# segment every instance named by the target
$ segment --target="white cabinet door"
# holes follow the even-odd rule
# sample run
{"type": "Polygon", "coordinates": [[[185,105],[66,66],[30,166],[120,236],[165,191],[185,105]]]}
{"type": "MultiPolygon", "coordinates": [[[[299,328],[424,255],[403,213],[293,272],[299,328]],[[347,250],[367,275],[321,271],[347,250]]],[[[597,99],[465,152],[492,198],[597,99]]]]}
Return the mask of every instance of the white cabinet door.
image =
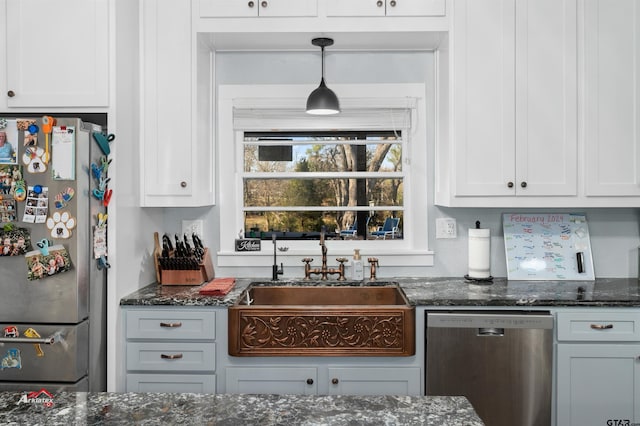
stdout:
{"type": "Polygon", "coordinates": [[[515,4],[513,0],[457,0],[453,3],[452,52],[452,64],[453,101],[451,135],[453,146],[451,168],[454,172],[453,189],[455,196],[515,195],[515,40],[515,4]]]}
{"type": "Polygon", "coordinates": [[[516,73],[516,191],[518,195],[539,196],[573,196],[577,195],[577,14],[576,0],[517,0],[516,5],[516,43],[515,47],[516,57],[515,69],[516,73]]]}
{"type": "MultiPolygon", "coordinates": [[[[143,30],[142,51],[143,58],[142,99],[142,149],[140,155],[143,166],[143,197],[163,196],[188,197],[192,195],[193,183],[193,167],[191,163],[192,143],[192,107],[191,86],[192,82],[191,51],[191,14],[189,8],[183,2],[174,0],[144,0],[142,23],[143,30]]],[[[144,201],[143,205],[153,204],[144,201]]]]}
{"type": "Polygon", "coordinates": [[[329,394],[335,395],[419,395],[421,374],[420,368],[414,367],[328,367],[329,379],[329,394]]]}
{"type": "Polygon", "coordinates": [[[622,424],[631,424],[640,422],[640,359],[640,345],[614,344],[559,344],[557,356],[557,425],[572,426],[622,424]]]}
{"type": "Polygon", "coordinates": [[[194,42],[191,27],[191,3],[180,0],[142,0],[142,41],[141,116],[142,120],[140,161],[141,165],[141,205],[147,207],[184,207],[213,205],[213,141],[208,131],[211,118],[210,80],[211,60],[206,46],[194,42]],[[193,71],[197,65],[198,73],[193,71]]]}
{"type": "Polygon", "coordinates": [[[445,0],[338,0],[327,0],[327,16],[348,16],[359,17],[382,16],[445,16],[445,0]]]}
{"type": "Polygon", "coordinates": [[[591,196],[640,196],[640,0],[584,0],[584,70],[584,134],[586,158],[586,195],[591,196]]]}
{"type": "Polygon", "coordinates": [[[226,377],[226,393],[246,393],[269,394],[317,394],[317,369],[314,367],[283,367],[261,366],[259,367],[228,367],[225,369],[226,377]]]}
{"type": "Polygon", "coordinates": [[[445,0],[386,0],[386,16],[445,16],[445,0]]]}
{"type": "Polygon", "coordinates": [[[576,63],[577,41],[577,8],[575,0],[501,0],[458,0],[453,4],[452,82],[453,102],[451,134],[453,144],[454,196],[568,196],[577,194],[577,74],[576,63]]]}
{"type": "Polygon", "coordinates": [[[283,17],[294,17],[317,16],[317,0],[199,0],[199,17],[253,17],[260,16],[283,17]]]}
{"type": "Polygon", "coordinates": [[[7,107],[108,107],[109,79],[108,67],[109,47],[108,33],[109,23],[109,0],[6,0],[7,63],[6,82],[7,107]]]}

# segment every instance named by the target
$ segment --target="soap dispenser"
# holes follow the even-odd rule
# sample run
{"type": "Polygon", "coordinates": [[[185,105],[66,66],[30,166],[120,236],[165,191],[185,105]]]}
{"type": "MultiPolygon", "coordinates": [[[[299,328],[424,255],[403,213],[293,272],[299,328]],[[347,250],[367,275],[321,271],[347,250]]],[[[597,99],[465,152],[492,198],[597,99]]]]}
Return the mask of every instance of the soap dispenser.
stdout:
{"type": "Polygon", "coordinates": [[[352,263],[352,280],[364,280],[364,265],[360,255],[360,249],[354,249],[354,253],[352,263]]]}

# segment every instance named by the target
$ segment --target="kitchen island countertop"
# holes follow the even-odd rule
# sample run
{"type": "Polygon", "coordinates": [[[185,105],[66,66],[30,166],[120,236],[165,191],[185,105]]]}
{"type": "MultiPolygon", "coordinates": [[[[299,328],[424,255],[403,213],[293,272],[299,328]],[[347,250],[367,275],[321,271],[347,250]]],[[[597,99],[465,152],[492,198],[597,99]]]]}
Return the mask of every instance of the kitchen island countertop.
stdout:
{"type": "Polygon", "coordinates": [[[200,286],[164,286],[153,283],[121,299],[120,305],[164,305],[187,306],[231,306],[250,282],[259,282],[265,285],[357,285],[366,284],[381,285],[391,282],[398,282],[413,306],[516,306],[636,307],[640,306],[640,281],[634,278],[600,278],[593,281],[515,281],[504,278],[496,278],[491,282],[474,282],[454,277],[436,278],[426,277],[414,278],[382,278],[375,282],[364,281],[356,284],[352,282],[283,280],[273,282],[262,279],[237,278],[235,287],[226,295],[221,297],[203,296],[198,293],[200,286]]]}
{"type": "MultiPolygon", "coordinates": [[[[466,398],[461,397],[409,396],[319,396],[297,395],[231,395],[160,393],[72,393],[64,392],[52,395],[51,406],[46,405],[41,401],[23,402],[26,392],[1,392],[0,397],[0,424],[56,425],[82,425],[169,424],[202,425],[210,424],[225,425],[332,425],[420,425],[479,426],[483,424],[466,398]]],[[[39,398],[48,397],[41,393],[39,398]]]]}

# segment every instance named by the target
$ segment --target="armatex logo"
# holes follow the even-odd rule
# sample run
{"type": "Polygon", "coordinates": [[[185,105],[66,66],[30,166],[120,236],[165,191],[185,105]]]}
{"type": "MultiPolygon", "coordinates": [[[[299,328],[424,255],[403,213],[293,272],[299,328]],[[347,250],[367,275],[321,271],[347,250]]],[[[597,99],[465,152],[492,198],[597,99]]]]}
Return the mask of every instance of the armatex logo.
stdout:
{"type": "Polygon", "coordinates": [[[25,404],[42,404],[46,407],[50,408],[54,405],[53,400],[53,395],[45,389],[43,388],[38,391],[35,391],[23,394],[17,404],[27,403],[25,404]]]}

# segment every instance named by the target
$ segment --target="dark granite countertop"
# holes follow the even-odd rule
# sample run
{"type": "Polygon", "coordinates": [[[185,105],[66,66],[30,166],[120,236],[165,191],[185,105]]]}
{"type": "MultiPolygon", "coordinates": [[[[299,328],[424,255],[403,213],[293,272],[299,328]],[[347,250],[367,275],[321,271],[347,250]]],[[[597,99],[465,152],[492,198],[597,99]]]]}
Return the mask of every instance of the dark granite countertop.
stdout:
{"type": "Polygon", "coordinates": [[[640,307],[640,281],[634,278],[603,278],[592,281],[510,281],[505,278],[495,278],[492,283],[477,283],[468,281],[463,278],[445,278],[417,277],[413,278],[380,279],[376,282],[349,283],[333,281],[286,281],[271,282],[259,279],[238,279],[232,291],[224,297],[201,296],[198,292],[200,286],[166,286],[151,284],[121,299],[120,305],[129,305],[219,306],[223,307],[232,305],[249,283],[257,281],[267,284],[288,285],[352,285],[375,284],[383,285],[390,282],[398,282],[411,304],[417,306],[534,306],[561,307],[565,306],[598,307],[640,307]]]}
{"type": "Polygon", "coordinates": [[[52,395],[52,406],[46,406],[42,401],[30,402],[20,402],[27,393],[3,392],[0,396],[0,424],[37,425],[144,425],[153,424],[214,425],[332,425],[422,425],[479,426],[483,424],[466,398],[462,397],[411,396],[320,396],[298,395],[233,395],[145,393],[60,393],[52,395]]]}

